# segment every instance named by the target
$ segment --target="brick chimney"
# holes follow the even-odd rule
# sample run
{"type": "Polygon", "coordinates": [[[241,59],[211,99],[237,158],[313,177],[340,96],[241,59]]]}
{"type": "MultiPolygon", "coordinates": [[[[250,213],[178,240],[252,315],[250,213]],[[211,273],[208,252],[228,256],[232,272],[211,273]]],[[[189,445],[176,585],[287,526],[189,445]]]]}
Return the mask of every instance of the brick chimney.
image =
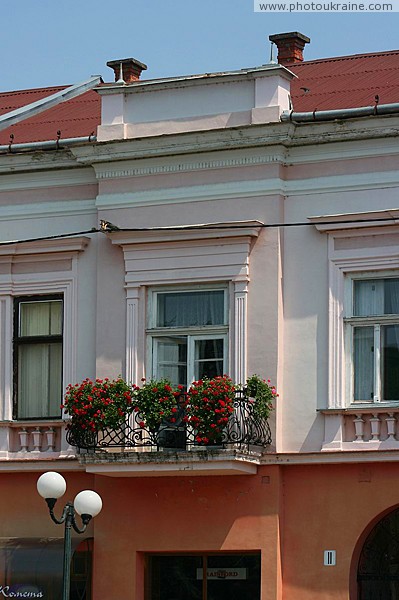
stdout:
{"type": "Polygon", "coordinates": [[[141,72],[147,69],[147,65],[133,58],[126,58],[106,62],[107,66],[113,69],[115,77],[115,82],[118,82],[122,80],[127,84],[134,82],[140,79],[141,72]]]}
{"type": "Polygon", "coordinates": [[[278,53],[277,62],[282,65],[286,66],[303,61],[303,51],[305,44],[310,43],[310,38],[299,32],[289,32],[287,33],[275,34],[269,36],[269,40],[274,43],[275,43],[278,49],[278,53]]]}

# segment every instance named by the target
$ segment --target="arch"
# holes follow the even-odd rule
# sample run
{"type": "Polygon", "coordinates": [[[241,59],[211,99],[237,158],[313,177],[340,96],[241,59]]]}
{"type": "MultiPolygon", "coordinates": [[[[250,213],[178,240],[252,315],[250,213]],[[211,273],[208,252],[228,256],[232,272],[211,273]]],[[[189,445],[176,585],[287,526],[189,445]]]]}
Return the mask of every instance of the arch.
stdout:
{"type": "Polygon", "coordinates": [[[352,557],[350,595],[351,600],[396,600],[399,596],[399,506],[396,505],[379,514],[365,529],[359,539],[352,557]]]}

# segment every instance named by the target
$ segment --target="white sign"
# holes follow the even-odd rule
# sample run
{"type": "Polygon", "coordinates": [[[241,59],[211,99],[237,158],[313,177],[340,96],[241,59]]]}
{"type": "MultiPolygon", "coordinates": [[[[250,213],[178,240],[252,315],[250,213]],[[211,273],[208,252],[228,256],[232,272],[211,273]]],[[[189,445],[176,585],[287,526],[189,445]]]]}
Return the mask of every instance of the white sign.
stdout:
{"type": "MultiPolygon", "coordinates": [[[[207,580],[247,580],[247,568],[208,568],[206,574],[207,580]]],[[[197,568],[197,580],[203,580],[203,569],[197,568]]]]}

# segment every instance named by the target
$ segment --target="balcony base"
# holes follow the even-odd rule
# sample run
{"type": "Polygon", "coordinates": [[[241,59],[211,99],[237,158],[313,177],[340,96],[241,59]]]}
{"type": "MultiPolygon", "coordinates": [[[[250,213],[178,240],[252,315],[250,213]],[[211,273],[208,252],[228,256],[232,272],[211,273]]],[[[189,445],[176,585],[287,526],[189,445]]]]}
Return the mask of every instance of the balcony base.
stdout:
{"type": "Polygon", "coordinates": [[[111,477],[143,477],[187,475],[193,476],[228,475],[255,475],[261,460],[262,453],[226,449],[210,450],[201,449],[193,451],[165,452],[122,452],[118,453],[100,452],[80,455],[79,460],[86,472],[111,477]]]}

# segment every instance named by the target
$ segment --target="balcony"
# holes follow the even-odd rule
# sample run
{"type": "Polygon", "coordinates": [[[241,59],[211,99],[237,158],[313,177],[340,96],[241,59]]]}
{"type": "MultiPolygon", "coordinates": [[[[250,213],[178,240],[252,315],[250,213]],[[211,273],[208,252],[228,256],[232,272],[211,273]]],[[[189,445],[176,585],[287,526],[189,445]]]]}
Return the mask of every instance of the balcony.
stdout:
{"type": "Polygon", "coordinates": [[[50,460],[66,458],[74,458],[76,453],[72,447],[66,442],[66,434],[65,423],[60,420],[30,421],[5,421],[0,423],[0,460],[50,460]]]}
{"type": "Polygon", "coordinates": [[[333,451],[340,450],[349,451],[392,450],[399,449],[399,406],[390,406],[366,406],[352,407],[345,409],[331,409],[323,411],[325,422],[325,437],[321,451],[333,451]]]}
{"type": "Polygon", "coordinates": [[[234,404],[234,411],[219,438],[211,442],[198,442],[196,431],[184,423],[184,408],[179,407],[175,423],[162,423],[157,430],[151,430],[143,426],[139,413],[133,413],[129,420],[115,430],[108,429],[95,432],[70,428],[67,432],[67,442],[79,449],[80,461],[88,472],[112,476],[121,476],[187,474],[249,474],[256,473],[261,455],[266,452],[272,441],[270,427],[267,420],[258,418],[254,413],[253,404],[242,392],[237,392],[234,404]]]}

